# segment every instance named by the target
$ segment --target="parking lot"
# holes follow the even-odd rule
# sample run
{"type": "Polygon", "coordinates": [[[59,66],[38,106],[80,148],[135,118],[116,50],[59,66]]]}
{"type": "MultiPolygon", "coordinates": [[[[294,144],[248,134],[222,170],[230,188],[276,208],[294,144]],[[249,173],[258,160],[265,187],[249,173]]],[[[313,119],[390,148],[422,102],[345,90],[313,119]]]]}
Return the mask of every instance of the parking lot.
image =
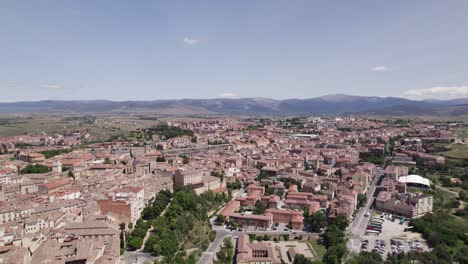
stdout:
{"type": "Polygon", "coordinates": [[[361,238],[361,251],[370,251],[374,250],[384,257],[388,254],[407,252],[414,250],[427,251],[428,247],[421,235],[421,234],[409,231],[405,231],[405,228],[408,228],[408,221],[401,223],[399,219],[388,220],[388,215],[382,219],[380,216],[374,215],[373,217],[369,217],[367,230],[369,231],[361,238]]]}

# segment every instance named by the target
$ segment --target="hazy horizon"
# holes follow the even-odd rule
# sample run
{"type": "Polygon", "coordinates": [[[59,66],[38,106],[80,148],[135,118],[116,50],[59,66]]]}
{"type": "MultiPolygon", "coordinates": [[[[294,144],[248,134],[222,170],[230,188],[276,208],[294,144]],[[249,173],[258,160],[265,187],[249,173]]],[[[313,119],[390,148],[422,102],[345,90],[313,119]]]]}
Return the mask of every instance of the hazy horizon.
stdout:
{"type": "Polygon", "coordinates": [[[129,100],[117,100],[97,98],[95,99],[53,99],[35,100],[13,101],[0,101],[0,103],[25,103],[32,102],[55,101],[84,101],[82,102],[91,101],[97,101],[120,102],[133,102],[131,101],[138,102],[165,101],[195,100],[228,100],[233,99],[231,100],[254,99],[260,99],[280,101],[291,100],[305,100],[325,97],[332,96],[341,96],[358,97],[381,98],[383,99],[388,98],[392,98],[405,99],[415,101],[440,101],[463,100],[468,99],[468,96],[464,97],[458,97],[446,99],[427,98],[421,99],[411,98],[407,98],[395,96],[377,96],[369,95],[363,96],[359,95],[339,94],[329,94],[321,96],[304,98],[280,98],[258,97],[224,97],[202,98],[178,98],[156,99],[151,99],[129,100]]]}

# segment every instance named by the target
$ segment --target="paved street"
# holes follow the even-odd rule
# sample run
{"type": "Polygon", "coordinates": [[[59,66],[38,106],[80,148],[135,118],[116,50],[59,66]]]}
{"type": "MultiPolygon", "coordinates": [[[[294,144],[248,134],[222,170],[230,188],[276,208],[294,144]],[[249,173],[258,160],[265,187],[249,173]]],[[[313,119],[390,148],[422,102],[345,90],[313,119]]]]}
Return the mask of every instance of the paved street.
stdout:
{"type": "Polygon", "coordinates": [[[293,234],[298,236],[303,235],[309,235],[313,234],[317,235],[320,233],[313,233],[302,231],[282,231],[266,230],[268,231],[261,230],[257,230],[235,231],[231,231],[222,227],[217,226],[213,225],[213,230],[216,230],[216,237],[215,241],[211,243],[209,247],[204,253],[200,259],[198,263],[200,264],[209,263],[219,249],[219,248],[223,241],[225,237],[231,236],[236,237],[243,234],[272,235],[285,235],[293,234]]]}
{"type": "Polygon", "coordinates": [[[360,208],[350,226],[348,230],[351,234],[348,243],[348,248],[353,252],[359,252],[360,248],[360,243],[361,237],[364,233],[366,229],[368,217],[364,216],[366,212],[370,212],[370,208],[373,203],[375,198],[373,197],[376,189],[376,185],[381,179],[383,175],[383,170],[379,167],[374,178],[374,180],[370,186],[367,194],[368,198],[366,205],[360,208]]]}
{"type": "Polygon", "coordinates": [[[218,250],[225,237],[226,237],[231,233],[227,230],[220,229],[216,231],[216,239],[211,243],[209,247],[204,253],[200,259],[198,263],[200,264],[211,263],[211,261],[218,250]]]}
{"type": "Polygon", "coordinates": [[[140,264],[153,263],[156,259],[156,257],[152,256],[149,254],[143,252],[137,251],[127,251],[122,255],[123,263],[126,264],[140,264]]]}

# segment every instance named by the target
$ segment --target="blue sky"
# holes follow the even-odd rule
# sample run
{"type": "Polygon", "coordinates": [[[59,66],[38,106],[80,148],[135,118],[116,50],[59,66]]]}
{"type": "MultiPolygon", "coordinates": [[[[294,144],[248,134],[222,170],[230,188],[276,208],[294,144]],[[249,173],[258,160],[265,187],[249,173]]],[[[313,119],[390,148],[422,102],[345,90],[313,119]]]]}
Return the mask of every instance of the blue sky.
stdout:
{"type": "Polygon", "coordinates": [[[109,0],[91,1],[51,0],[37,1],[6,0],[0,3],[0,101],[23,101],[57,99],[155,100],[160,99],[238,97],[307,98],[338,93],[361,95],[406,97],[415,99],[468,97],[468,0],[409,0],[328,1],[324,0],[290,1],[283,0],[183,1],[129,1],[109,0]]]}

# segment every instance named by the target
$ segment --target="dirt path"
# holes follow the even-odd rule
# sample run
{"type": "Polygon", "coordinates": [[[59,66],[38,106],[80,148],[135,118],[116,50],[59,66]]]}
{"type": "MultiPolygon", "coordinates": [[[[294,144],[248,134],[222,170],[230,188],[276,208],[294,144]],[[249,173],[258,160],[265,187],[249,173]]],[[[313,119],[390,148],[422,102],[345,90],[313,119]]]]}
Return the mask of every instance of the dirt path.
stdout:
{"type": "MultiPolygon", "coordinates": [[[[142,251],[144,248],[145,244],[147,240],[151,234],[151,232],[154,230],[153,227],[152,225],[147,231],[145,236],[143,240],[143,242],[141,248],[136,251],[142,251]]],[[[169,202],[165,209],[163,211],[160,215],[163,216],[166,211],[166,209],[170,206],[171,202],[169,202]]]]}
{"type": "MultiPolygon", "coordinates": [[[[456,195],[457,199],[459,196],[460,195],[456,192],[449,189],[448,188],[436,185],[436,188],[440,189],[453,194],[456,195]]],[[[460,205],[458,209],[464,209],[467,203],[464,201],[458,200],[460,201],[460,205]]],[[[457,209],[452,210],[454,211],[457,209]]]]}

